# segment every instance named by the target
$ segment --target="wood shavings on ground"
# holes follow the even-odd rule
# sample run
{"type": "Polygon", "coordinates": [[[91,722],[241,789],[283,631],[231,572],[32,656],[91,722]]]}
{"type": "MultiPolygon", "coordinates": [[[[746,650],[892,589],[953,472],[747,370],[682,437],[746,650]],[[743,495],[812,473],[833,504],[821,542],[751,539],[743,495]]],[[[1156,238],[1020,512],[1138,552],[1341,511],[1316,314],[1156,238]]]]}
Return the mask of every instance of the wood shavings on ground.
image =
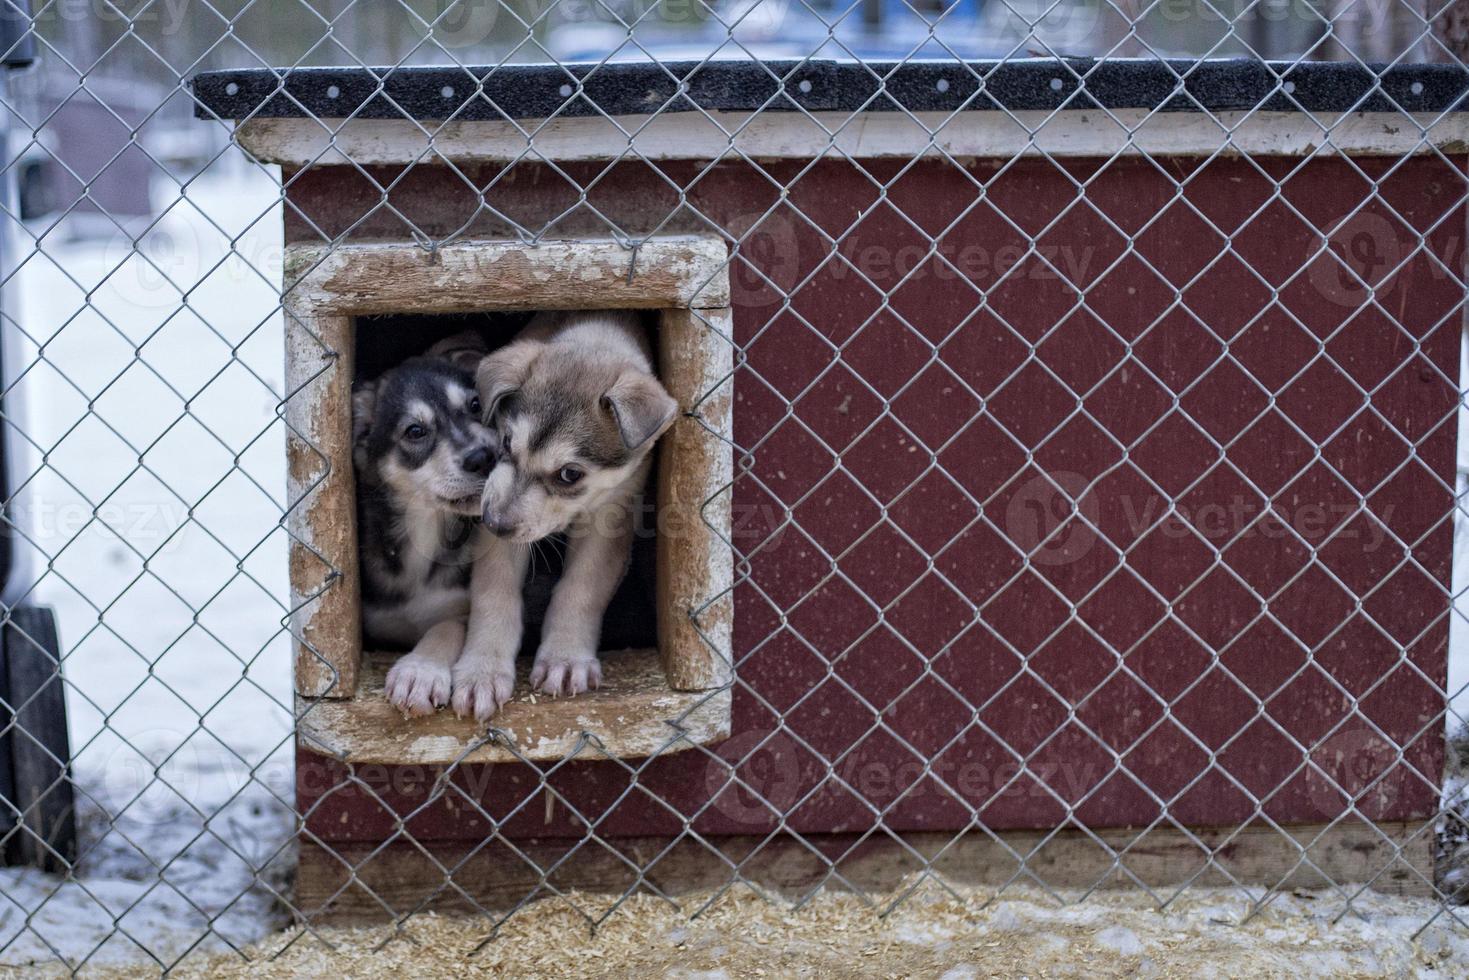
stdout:
{"type": "Polygon", "coordinates": [[[240,977],[362,977],[395,973],[447,978],[479,973],[523,977],[598,977],[634,974],[695,978],[752,977],[937,977],[946,980],[995,976],[1069,977],[1399,976],[1460,977],[1469,959],[1469,915],[1442,915],[1433,901],[1364,893],[1344,915],[1342,896],[1332,892],[1277,895],[1253,918],[1251,892],[1196,888],[1161,908],[1139,891],[1101,891],[1064,906],[1042,890],[1012,887],[997,898],[992,890],[963,889],[957,898],[930,882],[921,886],[885,917],[879,913],[898,895],[861,897],[847,892],[822,892],[800,908],[741,889],[726,892],[695,918],[689,915],[711,899],[709,895],[681,896],[678,908],[655,896],[632,896],[613,911],[611,898],[578,894],[535,902],[507,920],[493,936],[491,919],[423,914],[400,927],[322,928],[317,936],[291,929],[246,950],[248,960],[232,953],[198,956],[181,963],[176,976],[240,977]],[[604,922],[593,932],[581,913],[604,922]]]}

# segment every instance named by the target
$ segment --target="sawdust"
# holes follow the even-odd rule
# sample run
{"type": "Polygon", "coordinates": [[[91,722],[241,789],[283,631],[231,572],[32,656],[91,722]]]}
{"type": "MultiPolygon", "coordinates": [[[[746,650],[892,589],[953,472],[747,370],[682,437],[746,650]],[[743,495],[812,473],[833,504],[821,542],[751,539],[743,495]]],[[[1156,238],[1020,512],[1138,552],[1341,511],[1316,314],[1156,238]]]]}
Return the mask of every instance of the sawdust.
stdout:
{"type": "Polygon", "coordinates": [[[1086,977],[1333,976],[1458,976],[1469,958],[1469,928],[1444,915],[1429,924],[1438,906],[1427,900],[1363,894],[1346,910],[1341,892],[1276,895],[1255,916],[1252,895],[1242,889],[1192,889],[1162,907],[1138,891],[1101,891],[1069,905],[1035,889],[959,890],[956,896],[927,881],[886,915],[881,914],[899,894],[864,898],[847,892],[822,892],[800,909],[738,888],[720,895],[683,896],[677,907],[656,896],[634,896],[614,910],[610,898],[578,894],[535,902],[499,926],[490,918],[419,915],[395,931],[391,926],[287,931],[238,954],[197,955],[180,963],[176,976],[212,978],[418,976],[602,977],[614,974],[682,977],[938,977],[948,980],[987,976],[1086,977]]]}

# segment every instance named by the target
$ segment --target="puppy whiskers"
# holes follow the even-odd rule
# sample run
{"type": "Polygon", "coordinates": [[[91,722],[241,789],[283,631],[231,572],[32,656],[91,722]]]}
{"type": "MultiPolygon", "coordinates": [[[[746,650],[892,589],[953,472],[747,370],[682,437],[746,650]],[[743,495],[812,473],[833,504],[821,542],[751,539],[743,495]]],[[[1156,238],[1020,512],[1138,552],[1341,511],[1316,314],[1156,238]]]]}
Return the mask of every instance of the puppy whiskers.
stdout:
{"type": "Polygon", "coordinates": [[[531,577],[535,577],[539,573],[538,564],[538,558],[541,558],[538,546],[539,542],[531,541],[528,546],[529,548],[530,559],[531,577]]]}

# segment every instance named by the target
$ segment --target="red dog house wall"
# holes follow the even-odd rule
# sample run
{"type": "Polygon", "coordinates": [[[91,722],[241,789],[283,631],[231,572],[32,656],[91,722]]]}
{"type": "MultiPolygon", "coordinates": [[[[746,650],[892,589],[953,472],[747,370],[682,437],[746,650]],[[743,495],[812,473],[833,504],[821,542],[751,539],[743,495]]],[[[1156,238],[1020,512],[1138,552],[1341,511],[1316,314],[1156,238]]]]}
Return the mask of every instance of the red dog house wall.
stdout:
{"type": "Polygon", "coordinates": [[[424,896],[520,899],[540,880],[525,870],[603,861],[591,879],[653,878],[678,855],[743,841],[718,869],[757,867],[783,829],[819,842],[783,852],[812,882],[896,834],[930,854],[966,831],[1010,877],[1025,854],[1074,841],[1053,881],[1086,885],[1123,867],[1162,881],[1208,873],[1274,883],[1330,865],[1400,888],[1424,887],[1442,769],[1459,353],[1463,306],[1464,162],[1459,74],[1412,65],[1377,76],[1345,66],[1032,64],[902,66],[879,94],[868,70],[833,64],[689,66],[679,89],[661,68],[610,66],[571,81],[562,69],[397,69],[381,85],[367,71],[219,72],[193,81],[203,106],[239,124],[241,145],[283,167],[287,243],[500,241],[529,233],[559,242],[672,234],[717,235],[727,243],[733,342],[733,668],[728,740],[657,756],[448,767],[348,764],[301,748],[298,799],[306,827],[301,888],[323,907],[405,911],[424,896]],[[1165,857],[1134,844],[1151,829],[1165,857]]]}

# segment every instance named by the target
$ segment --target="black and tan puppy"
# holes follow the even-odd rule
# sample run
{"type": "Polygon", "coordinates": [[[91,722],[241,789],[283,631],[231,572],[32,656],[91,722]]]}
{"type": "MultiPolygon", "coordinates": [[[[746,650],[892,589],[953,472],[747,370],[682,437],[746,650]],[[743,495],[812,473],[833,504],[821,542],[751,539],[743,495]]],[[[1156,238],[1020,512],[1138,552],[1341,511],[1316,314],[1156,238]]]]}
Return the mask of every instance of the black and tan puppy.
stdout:
{"type": "Polygon", "coordinates": [[[358,481],[358,521],[364,634],[368,645],[412,648],[390,670],[385,688],[388,700],[409,715],[427,714],[449,701],[452,665],[463,648],[472,557],[473,529],[479,515],[484,481],[495,460],[495,433],[483,423],[481,403],[465,361],[478,361],[478,351],[455,357],[438,348],[410,360],[354,390],[354,460],[358,481]]]}
{"type": "Polygon", "coordinates": [[[484,484],[483,515],[471,581],[471,613],[463,654],[453,667],[453,710],[487,720],[513,693],[515,661],[524,627],[522,590],[532,543],[564,531],[568,547],[562,576],[553,590],[531,676],[532,684],[547,694],[577,694],[599,684],[601,676],[597,647],[603,615],[629,563],[635,525],[633,507],[649,476],[649,450],[674,419],[677,405],[653,374],[648,338],[635,314],[612,311],[539,316],[511,343],[479,362],[476,379],[487,420],[500,434],[499,460],[484,484]]]}

